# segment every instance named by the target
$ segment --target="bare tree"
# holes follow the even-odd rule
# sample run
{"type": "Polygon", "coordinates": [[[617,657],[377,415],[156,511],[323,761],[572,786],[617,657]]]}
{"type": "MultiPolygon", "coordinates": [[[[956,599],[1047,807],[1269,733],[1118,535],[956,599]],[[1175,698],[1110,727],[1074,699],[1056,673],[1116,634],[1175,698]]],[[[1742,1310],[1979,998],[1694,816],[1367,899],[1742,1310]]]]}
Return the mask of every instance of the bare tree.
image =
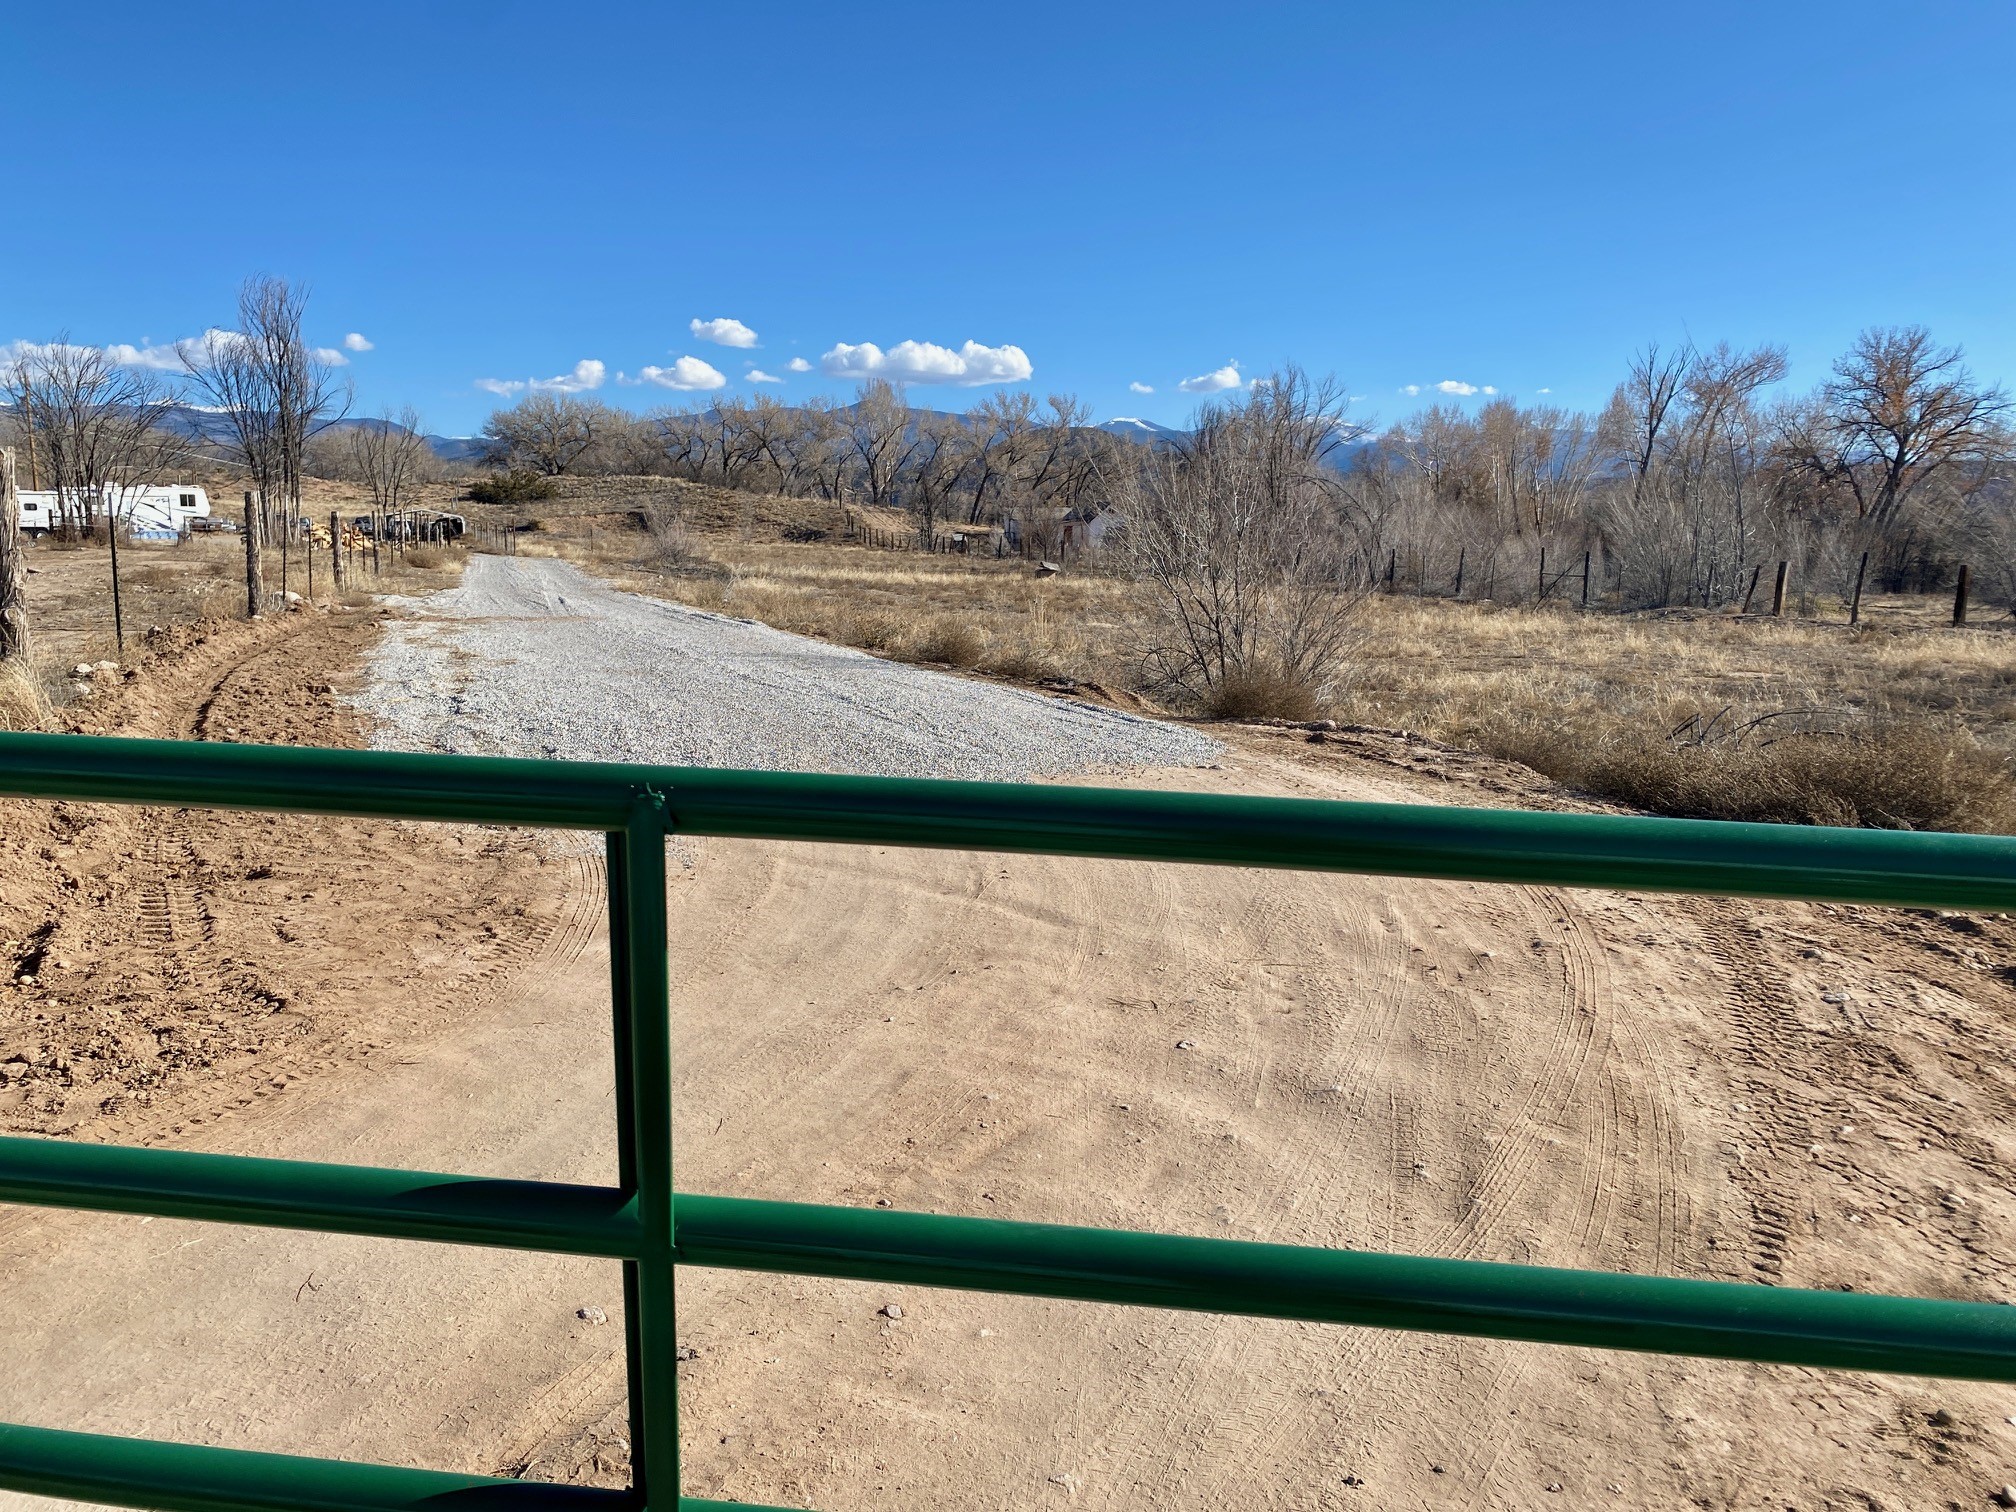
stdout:
{"type": "Polygon", "coordinates": [[[338,376],[335,365],[307,345],[302,334],[309,290],[270,275],[250,278],[240,287],[236,331],[212,330],[180,351],[183,367],[198,391],[225,415],[239,459],[260,488],[262,506],[280,532],[282,588],[286,587],[289,547],[301,519],[301,485],[311,439],[348,413],[351,389],[338,376]]]}
{"type": "Polygon", "coordinates": [[[366,420],[347,429],[342,438],[351,471],[369,490],[374,512],[382,515],[398,511],[402,502],[430,473],[435,458],[421,431],[420,416],[408,405],[395,416],[388,408],[376,420],[366,420]]]}
{"type": "Polygon", "coordinates": [[[1332,381],[1314,382],[1292,367],[1265,379],[1242,398],[1203,409],[1189,439],[1167,450],[1144,449],[1133,475],[1122,475],[1118,505],[1126,519],[1126,558],[1148,586],[1160,613],[1161,635],[1149,649],[1152,668],[1165,681],[1208,697],[1241,675],[1273,675],[1307,690],[1330,685],[1347,643],[1350,615],[1363,596],[1367,574],[1343,519],[1339,477],[1329,464],[1335,449],[1356,433],[1345,421],[1346,397],[1332,381]]]}
{"type": "Polygon", "coordinates": [[[100,348],[73,345],[63,337],[19,355],[4,382],[11,404],[41,445],[57,496],[59,518],[66,530],[89,531],[102,510],[109,543],[115,636],[123,648],[123,606],[119,562],[119,538],[136,490],[156,480],[181,447],[162,425],[176,398],[156,373],[121,366],[100,348]]]}
{"type": "Polygon", "coordinates": [[[1629,457],[1635,480],[1634,490],[1641,490],[1655,460],[1669,418],[1685,387],[1686,377],[1696,358],[1691,344],[1664,354],[1655,342],[1633,356],[1626,379],[1615,392],[1600,425],[1610,443],[1629,457]]]}
{"type": "Polygon", "coordinates": [[[524,469],[551,476],[569,473],[612,431],[617,416],[607,406],[568,395],[543,393],[530,394],[512,407],[492,413],[482,429],[491,461],[515,469],[524,469]]]}

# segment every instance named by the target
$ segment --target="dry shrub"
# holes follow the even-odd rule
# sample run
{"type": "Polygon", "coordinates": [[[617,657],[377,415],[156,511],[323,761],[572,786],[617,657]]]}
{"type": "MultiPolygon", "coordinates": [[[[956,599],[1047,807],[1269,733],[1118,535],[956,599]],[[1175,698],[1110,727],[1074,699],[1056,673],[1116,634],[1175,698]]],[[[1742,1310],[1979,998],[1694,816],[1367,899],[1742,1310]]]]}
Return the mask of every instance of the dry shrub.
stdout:
{"type": "Polygon", "coordinates": [[[691,533],[682,514],[675,509],[659,506],[643,510],[642,517],[649,544],[638,562],[647,569],[663,572],[688,570],[706,561],[695,548],[691,533]]]}
{"type": "Polygon", "coordinates": [[[870,611],[854,615],[848,625],[845,639],[852,645],[875,651],[887,651],[899,647],[905,639],[909,628],[909,620],[900,613],[889,611],[870,611]]]}
{"type": "Polygon", "coordinates": [[[1681,744],[1639,729],[1569,728],[1528,714],[1474,730],[1475,743],[1492,754],[1516,760],[1583,791],[1666,815],[1739,821],[1962,832],[2016,833],[2016,774],[2008,758],[1984,747],[1964,729],[1930,721],[1891,721],[1826,732],[1797,733],[1780,738],[1681,744]]]}
{"type": "Polygon", "coordinates": [[[997,644],[981,665],[983,670],[1003,677],[1025,681],[1042,681],[1062,679],[1073,675],[1073,665],[1059,647],[1026,637],[997,644]]]}
{"type": "Polygon", "coordinates": [[[976,667],[986,654],[987,642],[983,632],[964,619],[943,615],[927,623],[904,649],[909,659],[964,668],[976,667]]]}
{"type": "Polygon", "coordinates": [[[0,661],[0,731],[15,732],[33,731],[42,728],[51,712],[45,689],[24,658],[13,657],[0,661]]]}
{"type": "Polygon", "coordinates": [[[404,564],[409,567],[422,570],[437,570],[447,565],[447,553],[438,547],[419,545],[408,547],[404,554],[404,564]]]}
{"type": "Polygon", "coordinates": [[[1277,719],[1299,722],[1319,718],[1320,701],[1317,689],[1308,681],[1273,665],[1257,664],[1229,668],[1203,696],[1203,712],[1210,718],[1232,720],[1277,719]]]}

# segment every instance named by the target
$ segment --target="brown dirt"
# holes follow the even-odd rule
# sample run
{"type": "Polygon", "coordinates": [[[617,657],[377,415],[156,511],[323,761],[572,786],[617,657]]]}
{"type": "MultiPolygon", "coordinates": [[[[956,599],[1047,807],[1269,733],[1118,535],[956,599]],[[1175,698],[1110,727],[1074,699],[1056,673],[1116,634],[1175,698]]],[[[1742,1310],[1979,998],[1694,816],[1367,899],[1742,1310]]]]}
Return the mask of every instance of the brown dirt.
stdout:
{"type": "MultiPolygon", "coordinates": [[[[2009,918],[861,848],[708,842],[677,847],[672,882],[680,1185],[689,1189],[1810,1286],[2016,1301],[2016,926],[2009,918]]],[[[688,1491],[816,1507],[1698,1508],[1753,1512],[1974,1507],[2016,1474],[2016,1400],[1999,1388],[689,1270],[680,1276],[688,1491]]],[[[580,1180],[608,1180],[607,966],[599,869],[468,829],[0,803],[0,1061],[14,1054],[0,1124],[258,1153],[580,1180]]],[[[0,1216],[0,1419],[611,1483],[626,1472],[619,1289],[608,1266],[297,1235],[18,1212],[0,1216]]],[[[121,733],[356,742],[335,695],[375,620],[320,614],[172,636],[88,717],[121,733]]],[[[1344,798],[1582,807],[1530,772],[1396,730],[1235,729],[1224,771],[1138,776],[1141,784],[1344,798]]]]}
{"type": "MultiPolygon", "coordinates": [[[[545,925],[533,903],[538,860],[486,830],[192,810],[0,801],[0,1129],[48,1133],[173,1132],[240,1098],[263,1097],[283,1083],[380,1045],[395,1004],[435,1017],[452,1013],[525,953],[545,925]]],[[[254,624],[220,622],[159,632],[116,687],[66,711],[65,727],[81,733],[291,744],[360,745],[362,733],[334,693],[378,628],[376,615],[311,613],[254,624]]]]}

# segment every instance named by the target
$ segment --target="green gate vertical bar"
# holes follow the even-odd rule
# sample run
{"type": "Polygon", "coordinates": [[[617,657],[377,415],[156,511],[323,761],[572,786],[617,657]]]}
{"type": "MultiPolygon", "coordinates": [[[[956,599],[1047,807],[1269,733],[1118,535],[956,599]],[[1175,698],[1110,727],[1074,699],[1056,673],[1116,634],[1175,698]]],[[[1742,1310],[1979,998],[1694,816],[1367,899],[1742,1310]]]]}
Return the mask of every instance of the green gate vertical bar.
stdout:
{"type": "Polygon", "coordinates": [[[624,1266],[633,1484],[646,1506],[676,1512],[679,1483],[673,1257],[671,1086],[665,866],[666,814],[661,796],[640,795],[626,827],[607,836],[620,1185],[634,1200],[643,1236],[643,1257],[624,1266]]]}

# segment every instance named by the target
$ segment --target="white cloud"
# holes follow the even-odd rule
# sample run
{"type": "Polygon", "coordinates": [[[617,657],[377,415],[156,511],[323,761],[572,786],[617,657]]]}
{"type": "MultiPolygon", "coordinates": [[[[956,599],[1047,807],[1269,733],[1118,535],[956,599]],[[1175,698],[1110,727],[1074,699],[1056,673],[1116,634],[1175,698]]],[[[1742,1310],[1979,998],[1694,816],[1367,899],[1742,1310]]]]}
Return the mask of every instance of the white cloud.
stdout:
{"type": "Polygon", "coordinates": [[[475,381],[474,386],[483,391],[503,396],[527,390],[569,394],[590,391],[601,387],[606,377],[606,365],[598,359],[581,359],[569,373],[545,379],[507,380],[486,377],[475,381]]]}
{"type": "Polygon", "coordinates": [[[1496,395],[1498,391],[1496,387],[1491,385],[1483,385],[1481,391],[1484,395],[1496,395]]]}
{"type": "Polygon", "coordinates": [[[1399,392],[1406,396],[1413,397],[1418,396],[1421,392],[1421,385],[1417,384],[1402,385],[1399,392]]]}
{"type": "Polygon", "coordinates": [[[347,366],[349,359],[341,349],[325,348],[312,348],[312,354],[315,359],[329,366],[336,367],[347,366]]]}
{"type": "Polygon", "coordinates": [[[1437,392],[1445,395],[1469,397],[1479,392],[1478,385],[1456,380],[1442,380],[1434,385],[1437,392]]]}
{"type": "Polygon", "coordinates": [[[202,336],[160,345],[144,342],[139,346],[121,343],[108,346],[103,350],[111,360],[122,365],[142,367],[162,371],[184,371],[183,354],[199,361],[208,347],[227,348],[245,340],[241,333],[214,327],[206,329],[202,336]]]}
{"type": "Polygon", "coordinates": [[[208,346],[226,347],[245,340],[239,333],[219,328],[209,328],[200,336],[158,345],[144,338],[140,344],[114,343],[98,348],[76,343],[44,343],[18,339],[0,346],[0,357],[10,361],[41,355],[54,355],[63,351],[79,354],[98,352],[115,364],[171,372],[184,371],[183,355],[199,362],[208,346]]]}
{"type": "Polygon", "coordinates": [[[728,381],[724,375],[705,361],[691,356],[678,356],[670,367],[648,366],[641,369],[635,378],[619,374],[619,382],[631,385],[650,384],[679,391],[710,391],[725,387],[728,381]]]}
{"type": "Polygon", "coordinates": [[[1238,370],[1238,362],[1234,360],[1217,370],[1183,380],[1178,385],[1179,391],[1187,393],[1215,393],[1240,386],[1243,381],[1238,370]]]}
{"type": "Polygon", "coordinates": [[[802,357],[793,357],[786,365],[788,371],[795,373],[807,373],[813,371],[813,363],[802,357]]]}
{"type": "Polygon", "coordinates": [[[759,368],[752,367],[744,374],[748,382],[755,383],[781,383],[786,381],[780,377],[769,374],[759,368]]]}
{"type": "Polygon", "coordinates": [[[1551,394],[1552,391],[1550,387],[1543,387],[1537,390],[1537,393],[1545,395],[1547,394],[1551,394]]]}
{"type": "Polygon", "coordinates": [[[374,350],[375,344],[357,332],[351,332],[344,337],[342,343],[343,347],[352,352],[360,353],[374,350]]]}
{"type": "Polygon", "coordinates": [[[527,387],[533,390],[572,393],[594,390],[602,386],[606,375],[606,366],[601,360],[583,359],[577,363],[570,373],[552,378],[527,380],[527,387]]]}
{"type": "Polygon", "coordinates": [[[931,343],[905,340],[885,352],[873,343],[839,343],[821,356],[821,367],[829,377],[862,379],[881,378],[898,382],[968,386],[1026,381],[1034,370],[1025,352],[1016,345],[988,347],[969,340],[957,351],[931,343]]]}
{"type": "Polygon", "coordinates": [[[734,348],[752,348],[758,345],[757,333],[739,320],[731,318],[717,318],[704,321],[695,317],[689,323],[689,330],[695,338],[719,345],[734,348]]]}
{"type": "Polygon", "coordinates": [[[1141,394],[1153,394],[1155,390],[1153,386],[1134,381],[1128,385],[1130,392],[1141,394]]]}

